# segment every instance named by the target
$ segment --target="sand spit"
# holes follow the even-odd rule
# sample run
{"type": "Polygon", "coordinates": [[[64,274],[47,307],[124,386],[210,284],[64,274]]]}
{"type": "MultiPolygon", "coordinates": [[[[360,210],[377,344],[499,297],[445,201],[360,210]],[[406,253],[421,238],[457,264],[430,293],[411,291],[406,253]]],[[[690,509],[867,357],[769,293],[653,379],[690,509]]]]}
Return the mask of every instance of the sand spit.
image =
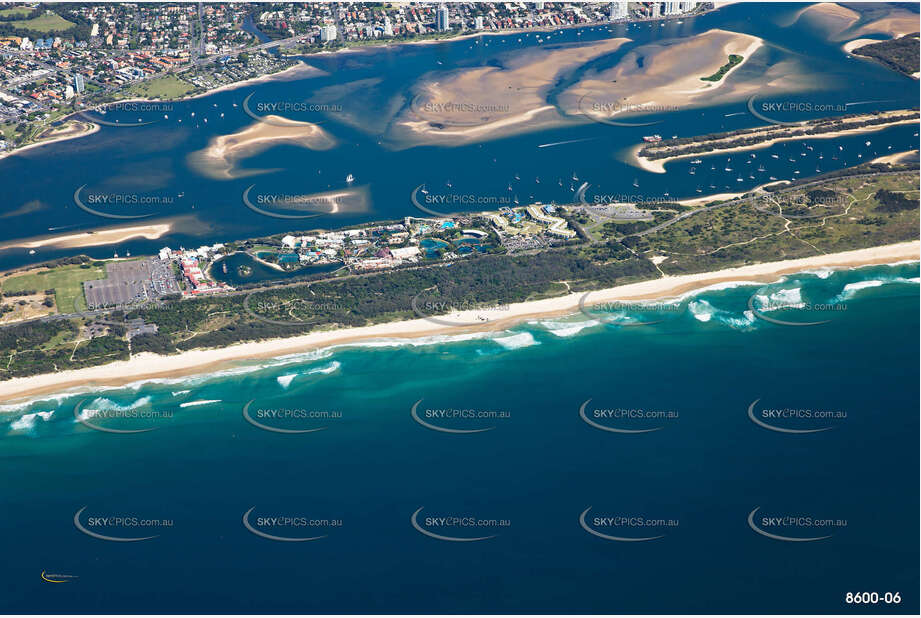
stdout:
{"type": "Polygon", "coordinates": [[[48,246],[61,249],[79,248],[118,244],[134,238],[142,238],[150,240],[158,239],[170,233],[176,226],[180,227],[185,231],[201,228],[201,223],[193,216],[183,216],[168,220],[140,225],[135,224],[131,225],[97,229],[91,231],[50,236],[20,241],[14,240],[0,245],[0,249],[20,248],[33,249],[48,246]]]}

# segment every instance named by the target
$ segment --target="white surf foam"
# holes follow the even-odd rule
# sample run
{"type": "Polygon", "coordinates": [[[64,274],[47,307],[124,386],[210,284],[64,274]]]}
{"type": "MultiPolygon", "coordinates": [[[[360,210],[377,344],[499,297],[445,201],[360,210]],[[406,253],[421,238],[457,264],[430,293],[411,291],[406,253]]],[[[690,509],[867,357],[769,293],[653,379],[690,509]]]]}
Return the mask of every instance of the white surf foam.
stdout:
{"type": "Polygon", "coordinates": [[[297,374],[287,374],[282,376],[278,376],[276,379],[278,383],[286,390],[296,376],[297,378],[297,374]]]}
{"type": "Polygon", "coordinates": [[[508,350],[511,350],[538,345],[532,334],[528,332],[523,332],[501,337],[493,337],[492,340],[508,350]]]}
{"type": "Polygon", "coordinates": [[[311,369],[306,372],[306,375],[317,374],[328,374],[332,373],[336,371],[341,367],[341,363],[337,361],[333,361],[327,365],[320,367],[311,369]]]}
{"type": "Polygon", "coordinates": [[[222,400],[196,400],[198,401],[187,402],[180,404],[179,407],[182,408],[205,405],[219,402],[222,400]]]}
{"type": "Polygon", "coordinates": [[[29,431],[33,429],[37,419],[41,419],[42,421],[46,421],[50,419],[54,413],[54,411],[43,411],[23,415],[18,419],[14,421],[10,424],[10,429],[14,431],[29,431]]]}
{"type": "Polygon", "coordinates": [[[588,320],[584,321],[576,322],[542,321],[536,323],[555,336],[563,338],[573,336],[586,329],[599,325],[601,322],[598,320],[588,320]]]}

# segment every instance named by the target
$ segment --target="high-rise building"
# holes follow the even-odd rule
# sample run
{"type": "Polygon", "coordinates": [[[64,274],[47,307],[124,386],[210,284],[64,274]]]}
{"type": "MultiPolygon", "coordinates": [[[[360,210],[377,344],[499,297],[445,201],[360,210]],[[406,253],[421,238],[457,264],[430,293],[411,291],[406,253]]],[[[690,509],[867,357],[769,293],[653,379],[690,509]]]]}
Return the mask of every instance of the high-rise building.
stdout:
{"type": "Polygon", "coordinates": [[[483,16],[477,16],[474,21],[475,27],[475,29],[480,30],[482,30],[484,26],[483,16]]]}
{"type": "Polygon", "coordinates": [[[535,9],[539,11],[544,9],[545,3],[543,2],[535,2],[535,9]]]}
{"type": "Polygon", "coordinates": [[[441,4],[436,11],[436,24],[437,30],[442,32],[450,30],[449,12],[447,6],[441,4]]]}
{"type": "Polygon", "coordinates": [[[393,36],[394,34],[392,25],[391,21],[389,17],[385,15],[384,17],[383,34],[385,36],[393,36]]]}
{"type": "Polygon", "coordinates": [[[650,17],[655,19],[660,17],[660,2],[653,2],[650,8],[650,17]]]}
{"type": "Polygon", "coordinates": [[[667,16],[672,15],[676,15],[680,13],[679,6],[680,3],[676,1],[669,1],[665,3],[665,15],[667,16]]]}
{"type": "Polygon", "coordinates": [[[74,89],[77,94],[84,92],[85,88],[85,83],[84,76],[77,72],[74,76],[74,89]]]}
{"type": "Polygon", "coordinates": [[[625,19],[628,15],[627,1],[615,1],[610,4],[610,8],[609,17],[612,21],[621,19],[625,19]]]}
{"type": "Polygon", "coordinates": [[[337,36],[337,27],[334,25],[323,25],[320,30],[320,38],[322,42],[327,42],[336,40],[337,36]]]}

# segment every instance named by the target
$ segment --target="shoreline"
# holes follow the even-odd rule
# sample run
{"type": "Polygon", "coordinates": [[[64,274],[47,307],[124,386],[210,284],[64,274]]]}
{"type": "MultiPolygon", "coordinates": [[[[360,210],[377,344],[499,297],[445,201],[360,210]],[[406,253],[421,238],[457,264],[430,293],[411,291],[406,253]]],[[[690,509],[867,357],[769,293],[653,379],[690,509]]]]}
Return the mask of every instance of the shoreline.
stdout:
{"type": "MultiPolygon", "coordinates": [[[[152,379],[175,378],[209,373],[239,365],[242,361],[280,357],[314,350],[377,340],[412,339],[441,335],[501,331],[530,319],[560,317],[577,313],[584,293],[573,293],[565,296],[509,304],[507,313],[500,319],[471,326],[442,326],[424,319],[416,319],[316,332],[292,337],[234,344],[223,348],[193,350],[170,356],[142,353],[126,361],[117,361],[104,365],[0,381],[0,397],[6,402],[65,392],[80,387],[117,387],[152,379]]],[[[590,292],[587,304],[629,300],[639,301],[677,297],[712,285],[733,281],[773,282],[780,276],[815,268],[848,268],[920,260],[921,241],[915,240],[896,244],[809,257],[730,268],[718,271],[666,277],[627,284],[590,292]]],[[[440,318],[475,323],[481,311],[474,310],[454,313],[440,318]]]]}
{"type": "Polygon", "coordinates": [[[193,100],[256,83],[268,82],[281,77],[286,73],[299,70],[311,69],[321,74],[326,73],[300,60],[295,65],[280,71],[224,85],[196,94],[167,99],[136,97],[121,99],[91,107],[69,114],[61,119],[62,123],[74,120],[88,124],[91,128],[85,131],[72,135],[62,136],[33,143],[0,153],[0,161],[9,156],[54,143],[85,137],[99,131],[102,127],[80,115],[85,112],[93,112],[99,107],[110,105],[128,103],[181,102],[193,100]]]}
{"type": "MultiPolygon", "coordinates": [[[[98,106],[122,103],[145,102],[181,102],[203,98],[219,93],[280,78],[290,72],[306,70],[320,76],[327,74],[323,70],[308,64],[302,59],[312,55],[357,52],[367,50],[397,48],[404,46],[433,44],[466,40],[483,36],[512,36],[516,34],[535,32],[551,32],[562,30],[584,28],[607,27],[612,23],[619,25],[639,24],[698,17],[718,10],[723,6],[733,4],[737,2],[722,2],[713,8],[684,16],[664,16],[655,19],[647,18],[613,22],[601,22],[589,24],[565,24],[532,28],[511,29],[504,31],[477,31],[445,38],[410,41],[393,41],[376,45],[347,46],[334,50],[324,50],[306,54],[290,54],[284,56],[298,59],[295,65],[274,73],[267,74],[220,86],[197,94],[165,99],[159,98],[128,97],[69,114],[61,119],[63,123],[78,116],[83,112],[94,111],[98,106]]],[[[34,148],[53,143],[87,136],[99,131],[101,126],[83,118],[81,121],[92,125],[92,129],[78,134],[32,143],[0,154],[0,161],[9,156],[34,148]]]]}
{"type": "MultiPolygon", "coordinates": [[[[101,129],[100,125],[87,120],[83,119],[77,121],[88,125],[86,130],[77,132],[69,135],[62,135],[29,144],[0,153],[0,161],[8,157],[36,148],[52,144],[85,137],[93,134],[97,132],[101,129]]],[[[62,124],[67,121],[71,120],[71,115],[62,119],[62,124]]]]}
{"type": "Polygon", "coordinates": [[[639,152],[647,144],[639,144],[628,150],[629,156],[625,157],[624,161],[646,171],[654,173],[666,173],[665,165],[673,161],[694,157],[699,158],[728,153],[763,149],[780,142],[816,139],[826,139],[856,134],[880,131],[896,126],[907,124],[918,124],[918,119],[909,119],[882,125],[871,125],[845,130],[818,134],[776,137],[756,144],[726,148],[720,148],[704,152],[697,152],[653,159],[649,159],[639,156],[639,152]]]}
{"type": "Polygon", "coordinates": [[[81,248],[117,244],[133,238],[144,238],[148,240],[156,240],[172,231],[175,221],[123,227],[103,228],[88,232],[81,232],[47,237],[34,240],[12,241],[0,245],[0,250],[14,248],[36,249],[47,246],[52,246],[58,248],[81,248]]]}

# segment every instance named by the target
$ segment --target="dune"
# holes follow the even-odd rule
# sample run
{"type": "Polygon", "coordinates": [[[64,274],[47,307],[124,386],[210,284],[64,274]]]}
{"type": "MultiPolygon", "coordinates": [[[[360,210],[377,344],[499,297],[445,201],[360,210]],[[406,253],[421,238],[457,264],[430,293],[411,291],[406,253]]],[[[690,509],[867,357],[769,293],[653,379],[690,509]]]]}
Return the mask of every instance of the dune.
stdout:
{"type": "Polygon", "coordinates": [[[204,176],[215,179],[228,180],[263,173],[267,170],[243,170],[236,167],[239,161],[262,152],[278,144],[291,144],[319,151],[328,150],[337,146],[337,140],[322,128],[314,123],[295,121],[273,115],[265,116],[266,122],[257,122],[236,133],[213,138],[205,149],[188,154],[189,165],[204,176]]]}

